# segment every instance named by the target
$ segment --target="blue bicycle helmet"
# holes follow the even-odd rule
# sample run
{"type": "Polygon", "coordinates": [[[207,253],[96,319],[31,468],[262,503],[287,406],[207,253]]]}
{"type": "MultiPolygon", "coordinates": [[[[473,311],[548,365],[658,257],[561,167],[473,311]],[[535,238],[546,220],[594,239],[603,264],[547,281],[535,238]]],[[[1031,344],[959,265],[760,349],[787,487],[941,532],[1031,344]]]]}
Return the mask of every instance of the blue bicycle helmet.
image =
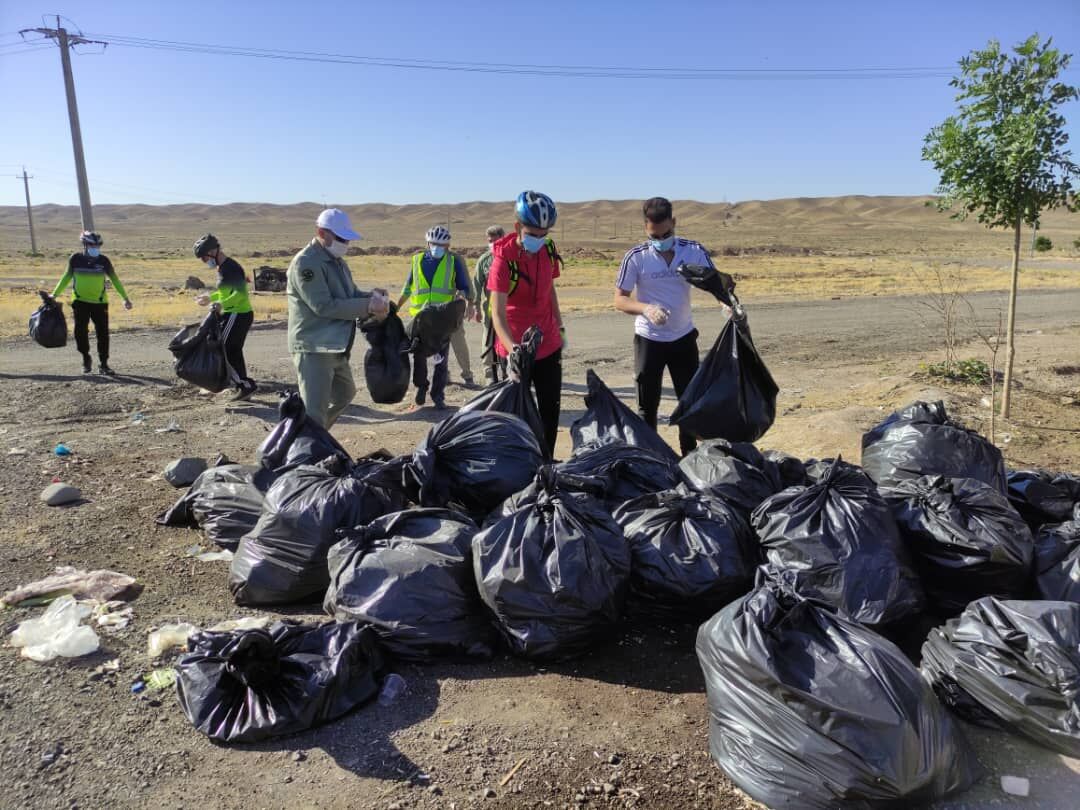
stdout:
{"type": "Polygon", "coordinates": [[[554,226],[557,218],[556,206],[550,197],[542,193],[529,190],[518,195],[515,205],[516,219],[523,224],[534,227],[548,229],[554,226]]]}

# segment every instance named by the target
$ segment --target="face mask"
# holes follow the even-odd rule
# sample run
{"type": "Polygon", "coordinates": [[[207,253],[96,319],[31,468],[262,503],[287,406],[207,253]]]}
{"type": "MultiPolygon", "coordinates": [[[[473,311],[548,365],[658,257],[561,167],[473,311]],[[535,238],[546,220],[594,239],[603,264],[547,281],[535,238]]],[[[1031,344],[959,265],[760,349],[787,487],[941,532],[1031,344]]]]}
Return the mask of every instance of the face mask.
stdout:
{"type": "Polygon", "coordinates": [[[212,270],[217,268],[217,261],[213,258],[208,258],[205,263],[207,268],[212,270]]]}
{"type": "Polygon", "coordinates": [[[347,252],[348,246],[348,242],[340,242],[335,239],[327,249],[335,258],[343,258],[347,252]]]}
{"type": "Polygon", "coordinates": [[[669,251],[672,249],[674,242],[674,236],[670,236],[662,240],[650,239],[649,241],[652,247],[659,252],[664,252],[669,251]]]}
{"type": "Polygon", "coordinates": [[[527,252],[535,254],[545,245],[546,237],[539,237],[526,233],[522,233],[522,245],[527,252]]]}
{"type": "Polygon", "coordinates": [[[100,249],[96,247],[88,247],[87,250],[87,254],[91,257],[97,258],[96,257],[100,256],[100,249]]]}
{"type": "Polygon", "coordinates": [[[429,248],[430,255],[435,259],[441,259],[446,253],[446,249],[444,246],[432,245],[429,248]]]}

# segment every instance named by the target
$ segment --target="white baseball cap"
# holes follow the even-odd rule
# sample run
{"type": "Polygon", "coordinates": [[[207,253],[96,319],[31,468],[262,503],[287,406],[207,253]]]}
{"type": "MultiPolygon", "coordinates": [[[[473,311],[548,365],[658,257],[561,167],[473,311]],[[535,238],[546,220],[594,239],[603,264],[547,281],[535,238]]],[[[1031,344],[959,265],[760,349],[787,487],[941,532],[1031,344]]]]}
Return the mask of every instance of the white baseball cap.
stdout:
{"type": "Polygon", "coordinates": [[[348,215],[342,210],[335,208],[323,210],[318,217],[316,223],[319,228],[329,230],[341,239],[349,241],[363,239],[361,235],[352,229],[348,215]]]}

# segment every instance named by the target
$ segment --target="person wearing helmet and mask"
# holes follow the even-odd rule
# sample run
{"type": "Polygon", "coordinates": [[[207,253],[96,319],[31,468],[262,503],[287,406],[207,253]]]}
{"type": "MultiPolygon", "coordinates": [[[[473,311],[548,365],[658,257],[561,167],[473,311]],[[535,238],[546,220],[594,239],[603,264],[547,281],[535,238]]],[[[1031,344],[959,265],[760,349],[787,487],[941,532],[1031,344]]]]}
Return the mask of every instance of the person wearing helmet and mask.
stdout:
{"type": "Polygon", "coordinates": [[[92,320],[95,329],[100,373],[107,375],[115,375],[109,364],[109,327],[106,279],[110,281],[113,287],[123,300],[125,309],[132,310],[132,304],[108,257],[101,253],[102,237],[97,232],[83,231],[80,238],[83,249],[81,253],[74,253],[69,259],[66,271],[52,292],[54,298],[60,295],[70,282],[73,293],[72,309],[74,321],[74,335],[76,347],[82,356],[84,373],[92,373],[89,342],[89,325],[92,320]]]}
{"type": "MultiPolygon", "coordinates": [[[[469,298],[470,285],[466,263],[460,256],[450,251],[451,234],[447,228],[437,224],[426,232],[427,250],[412,256],[410,270],[398,302],[399,309],[410,299],[409,315],[414,318],[426,305],[452,301],[456,298],[469,298]]],[[[448,356],[452,337],[434,357],[434,368],[430,385],[432,400],[437,410],[445,409],[445,388],[449,379],[448,356]]],[[[429,386],[427,357],[419,351],[414,354],[413,383],[416,389],[414,410],[425,404],[429,386]]],[[[466,346],[463,373],[467,384],[473,383],[468,367],[468,355],[466,346]]],[[[458,353],[459,365],[462,358],[458,353]]]]}
{"type": "Polygon", "coordinates": [[[352,228],[347,214],[339,209],[326,209],[317,217],[315,238],[293,258],[287,272],[288,346],[297,370],[299,390],[308,415],[325,428],[330,428],[352,400],[356,390],[349,362],[359,319],[384,319],[389,311],[389,301],[385,290],[374,289],[370,294],[358,290],[344,258],[350,241],[362,238],[352,228]]]}
{"type": "Polygon", "coordinates": [[[254,320],[253,309],[248,295],[247,280],[242,266],[236,261],[223,253],[218,238],[208,233],[195,242],[192,252],[211,270],[216,270],[218,278],[217,287],[212,293],[202,293],[196,296],[196,303],[202,306],[213,304],[223,319],[221,330],[224,351],[229,364],[236,375],[238,389],[233,401],[248,400],[257,389],[257,384],[248,376],[243,350],[248,332],[254,320]]]}
{"type": "MultiPolygon", "coordinates": [[[[529,327],[536,325],[542,333],[542,341],[537,351],[532,380],[549,453],[554,454],[561,405],[562,355],[566,342],[554,280],[560,276],[562,261],[548,233],[556,222],[557,210],[550,196],[534,191],[523,191],[517,198],[515,204],[515,232],[493,242],[493,257],[487,281],[491,296],[493,326],[497,337],[496,350],[500,358],[507,358],[529,327]]],[[[516,372],[511,368],[511,376],[516,378],[516,372]]]]}

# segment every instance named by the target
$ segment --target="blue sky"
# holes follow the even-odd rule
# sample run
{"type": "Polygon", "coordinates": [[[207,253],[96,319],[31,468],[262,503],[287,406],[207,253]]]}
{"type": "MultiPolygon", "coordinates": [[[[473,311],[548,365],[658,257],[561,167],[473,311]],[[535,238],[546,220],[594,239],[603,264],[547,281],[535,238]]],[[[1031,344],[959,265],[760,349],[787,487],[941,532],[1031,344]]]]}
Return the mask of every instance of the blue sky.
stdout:
{"type": "MultiPolygon", "coordinates": [[[[710,201],[849,194],[918,194],[932,191],[936,177],[919,158],[922,136],[954,108],[946,78],[825,81],[697,81],[547,77],[399,69],[242,58],[115,46],[73,57],[93,202],[446,202],[507,199],[531,186],[562,200],[641,198],[655,194],[710,201]]],[[[11,34],[56,11],[72,19],[86,35],[116,35],[300,51],[451,61],[685,68],[802,68],[947,67],[992,37],[1011,45],[1037,30],[1067,52],[1080,53],[1080,4],[1076,0],[944,2],[651,2],[392,2],[137,2],[125,0],[5,0],[0,8],[0,173],[12,177],[24,162],[32,174],[33,201],[74,204],[77,198],[57,47],[24,52],[11,34]]],[[[0,182],[0,204],[23,204],[21,183],[0,182]]],[[[1080,105],[1071,105],[1073,149],[1080,154],[1080,105]]],[[[1069,79],[1080,84],[1080,61],[1075,61],[1069,79]]]]}

